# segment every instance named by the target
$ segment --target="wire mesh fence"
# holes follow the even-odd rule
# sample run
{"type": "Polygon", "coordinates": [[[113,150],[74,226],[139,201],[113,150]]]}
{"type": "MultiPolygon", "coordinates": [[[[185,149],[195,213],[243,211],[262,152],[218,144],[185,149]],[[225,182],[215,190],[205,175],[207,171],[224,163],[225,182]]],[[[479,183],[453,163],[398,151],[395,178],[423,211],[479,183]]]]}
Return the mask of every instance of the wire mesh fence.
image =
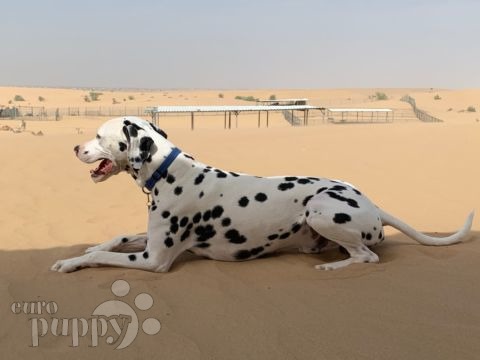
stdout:
{"type": "Polygon", "coordinates": [[[440,119],[430,115],[424,111],[418,108],[417,108],[415,99],[409,96],[410,95],[406,95],[399,100],[409,103],[412,107],[413,112],[414,112],[416,117],[421,121],[426,122],[444,122],[440,119]]]}
{"type": "Polygon", "coordinates": [[[106,117],[129,116],[145,116],[146,107],[138,106],[134,107],[130,106],[119,106],[77,107],[53,108],[49,108],[34,106],[15,106],[9,107],[0,108],[0,119],[10,119],[27,118],[31,120],[60,120],[64,117],[106,117]]]}
{"type": "MultiPolygon", "coordinates": [[[[59,108],[48,108],[36,106],[16,106],[0,108],[0,119],[6,120],[11,119],[37,120],[56,121],[78,117],[102,117],[109,118],[123,116],[136,116],[143,117],[147,119],[151,118],[150,106],[85,106],[83,107],[75,106],[59,108]]],[[[394,121],[418,121],[441,122],[442,120],[436,118],[417,108],[415,104],[415,100],[409,96],[405,96],[401,100],[409,103],[413,109],[393,109],[394,121]]],[[[320,124],[329,122],[328,116],[325,112],[317,111],[310,111],[308,118],[308,125],[320,124]]],[[[293,114],[289,111],[282,112],[282,116],[285,120],[292,125],[302,125],[304,122],[303,115],[293,114]]],[[[198,113],[195,117],[201,116],[208,117],[224,116],[224,113],[214,113],[202,114],[198,113]]],[[[163,114],[162,117],[187,117],[183,114],[163,114]]]]}

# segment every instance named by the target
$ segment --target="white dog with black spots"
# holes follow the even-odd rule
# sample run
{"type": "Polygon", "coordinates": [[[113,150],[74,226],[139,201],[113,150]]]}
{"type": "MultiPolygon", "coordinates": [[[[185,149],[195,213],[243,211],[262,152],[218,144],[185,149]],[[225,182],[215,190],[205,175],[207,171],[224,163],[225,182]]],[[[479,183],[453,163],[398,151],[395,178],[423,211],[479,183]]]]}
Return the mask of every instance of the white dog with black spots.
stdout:
{"type": "Polygon", "coordinates": [[[136,117],[111,119],[100,127],[95,139],[75,147],[76,156],[85,163],[101,162],[95,170],[91,170],[91,178],[97,183],[126,170],[134,179],[138,186],[151,195],[147,233],[143,235],[123,235],[105,243],[87,249],[85,255],[56,262],[51,269],[60,272],[70,272],[88,267],[113,266],[140,269],[156,272],[167,272],[180,254],[187,251],[216,260],[233,261],[251,260],[288,247],[306,253],[317,253],[328,244],[335,243],[344,248],[350,255],[347,259],[315,266],[316,269],[329,270],[341,268],[354,263],[376,263],[380,258],[370,249],[385,240],[383,226],[390,225],[423,245],[448,245],[465,240],[469,234],[473,218],[472,212],[462,229],[450,236],[439,238],[420,233],[376,206],[358,190],[348,183],[322,178],[298,176],[263,177],[240,174],[211,167],[195,160],[189,155],[179,150],[167,139],[167,135],[150,122],[136,117]]]}

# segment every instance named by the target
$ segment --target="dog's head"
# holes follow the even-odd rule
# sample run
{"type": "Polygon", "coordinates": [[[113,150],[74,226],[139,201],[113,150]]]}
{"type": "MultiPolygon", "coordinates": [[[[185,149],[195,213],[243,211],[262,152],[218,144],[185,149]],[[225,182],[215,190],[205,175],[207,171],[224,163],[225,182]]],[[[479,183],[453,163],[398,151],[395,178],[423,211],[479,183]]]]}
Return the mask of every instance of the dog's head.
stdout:
{"type": "Polygon", "coordinates": [[[101,182],[122,171],[126,171],[131,174],[136,180],[145,164],[151,163],[154,155],[158,153],[162,154],[170,149],[171,145],[166,139],[167,137],[166,133],[147,121],[136,117],[126,117],[109,120],[98,129],[95,139],[89,141],[81,145],[75,146],[74,150],[78,158],[85,163],[92,163],[100,161],[100,163],[96,169],[90,171],[93,182],[101,182]]]}

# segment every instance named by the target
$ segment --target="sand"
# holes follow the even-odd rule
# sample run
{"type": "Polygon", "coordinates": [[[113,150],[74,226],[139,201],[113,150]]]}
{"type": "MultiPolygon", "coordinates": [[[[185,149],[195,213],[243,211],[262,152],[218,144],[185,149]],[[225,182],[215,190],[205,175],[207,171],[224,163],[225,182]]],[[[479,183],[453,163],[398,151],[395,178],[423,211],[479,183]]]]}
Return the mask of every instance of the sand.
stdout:
{"type": "MultiPolygon", "coordinates": [[[[70,274],[51,273],[48,268],[58,259],[80,255],[85,248],[119,235],[146,231],[146,197],[127,175],[119,175],[102,184],[94,184],[89,177],[89,166],[74,158],[73,146],[94,136],[95,128],[105,120],[77,118],[53,122],[28,122],[27,128],[46,133],[41,137],[0,131],[0,151],[2,158],[0,225],[2,232],[0,251],[0,301],[2,359],[155,358],[168,359],[477,359],[480,351],[479,275],[480,271],[480,218],[475,219],[471,241],[448,247],[425,247],[390,229],[385,243],[376,250],[380,257],[380,264],[359,264],[334,272],[321,272],[313,269],[314,265],[342,258],[336,250],[317,255],[285,254],[243,263],[218,262],[185,255],[174,266],[170,273],[160,274],[117,268],[88,269],[70,274]],[[72,335],[61,337],[48,334],[40,338],[38,347],[32,347],[32,318],[45,318],[50,326],[52,318],[92,318],[92,311],[103,302],[117,298],[134,307],[136,294],[147,293],[154,299],[153,306],[145,311],[136,310],[140,323],[147,318],[156,318],[161,324],[161,330],[154,336],[141,331],[126,349],[116,350],[101,337],[98,347],[91,344],[91,331],[72,348],[72,335]],[[13,314],[11,304],[36,301],[54,302],[59,306],[56,314],[13,314]],[[125,279],[132,287],[128,295],[119,299],[111,292],[112,282],[125,279]],[[76,127],[82,127],[83,133],[77,135],[76,127]]],[[[279,125],[261,129],[245,126],[225,132],[218,119],[192,132],[187,124],[166,120],[162,126],[173,142],[205,163],[235,171],[264,175],[298,174],[342,179],[354,184],[380,206],[422,231],[443,235],[460,227],[470,211],[478,206],[480,197],[478,155],[480,127],[473,114],[443,111],[444,107],[458,109],[478,103],[480,90],[439,91],[442,100],[432,100],[437,91],[424,90],[414,93],[419,106],[446,121],[437,125],[410,121],[390,124],[322,125],[301,128],[279,125]]],[[[278,95],[331,99],[340,103],[348,98],[364,98],[376,90],[311,90],[304,96],[301,91],[273,90],[278,95]]],[[[43,89],[44,97],[60,106],[70,91],[49,89],[43,89]]],[[[204,92],[191,90],[188,97],[197,96],[198,103],[215,103],[217,91],[204,92]]],[[[8,98],[7,91],[14,94],[20,90],[1,88],[0,99],[8,98]]],[[[38,89],[21,88],[22,94],[38,94],[38,89]]],[[[19,125],[18,121],[1,121],[0,125],[19,125]]],[[[401,89],[390,92],[400,95],[405,91],[401,89]]],[[[270,91],[256,92],[267,96],[270,91]]]]}

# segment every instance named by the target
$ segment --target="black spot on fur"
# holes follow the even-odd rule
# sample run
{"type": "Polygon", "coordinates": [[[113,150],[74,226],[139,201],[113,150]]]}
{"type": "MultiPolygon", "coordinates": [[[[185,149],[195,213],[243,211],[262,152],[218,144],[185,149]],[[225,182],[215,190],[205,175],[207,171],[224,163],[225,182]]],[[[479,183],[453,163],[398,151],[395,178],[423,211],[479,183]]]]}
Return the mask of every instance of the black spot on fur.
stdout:
{"type": "Polygon", "coordinates": [[[168,211],[163,211],[162,213],[162,217],[166,219],[167,218],[170,216],[170,212],[168,211]]]}
{"type": "Polygon", "coordinates": [[[148,259],[149,255],[148,252],[144,252],[143,254],[143,258],[148,259]]]}
{"type": "Polygon", "coordinates": [[[202,171],[205,173],[207,173],[211,171],[210,168],[206,168],[202,171]]]}
{"type": "Polygon", "coordinates": [[[184,156],[189,159],[191,160],[195,160],[193,157],[188,154],[185,154],[184,152],[184,156]]]}
{"type": "Polygon", "coordinates": [[[279,237],[279,239],[285,239],[289,237],[290,236],[290,232],[288,232],[281,234],[279,237]]]}
{"type": "Polygon", "coordinates": [[[294,183],[290,182],[289,182],[285,183],[282,183],[278,185],[278,189],[282,191],[289,190],[287,189],[291,189],[295,186],[294,183]]]}
{"type": "Polygon", "coordinates": [[[119,142],[119,148],[121,152],[122,150],[122,152],[126,150],[127,146],[124,142],[119,142]]]}
{"type": "Polygon", "coordinates": [[[176,216],[172,216],[174,217],[171,217],[170,221],[173,225],[173,223],[178,223],[178,217],[176,216]]]}
{"type": "Polygon", "coordinates": [[[195,179],[194,182],[195,185],[199,185],[204,180],[205,176],[203,174],[199,174],[195,179]]]}
{"type": "Polygon", "coordinates": [[[308,179],[306,178],[300,178],[302,179],[298,179],[297,183],[302,184],[308,184],[312,182],[308,179]]]}
{"type": "Polygon", "coordinates": [[[202,190],[199,194],[199,198],[202,198],[204,196],[204,192],[202,190]]]}
{"type": "Polygon", "coordinates": [[[172,223],[170,227],[170,231],[174,234],[176,234],[179,228],[178,223],[172,223]]]}
{"type": "Polygon", "coordinates": [[[154,191],[154,195],[157,196],[158,196],[159,192],[157,188],[155,188],[154,191]]]}
{"type": "Polygon", "coordinates": [[[121,243],[125,243],[128,242],[128,238],[124,237],[124,239],[123,237],[121,241],[123,242],[121,243]]]}
{"type": "Polygon", "coordinates": [[[336,213],[334,216],[333,221],[338,224],[343,224],[348,222],[351,221],[351,216],[347,214],[343,213],[336,213]]]}
{"type": "Polygon", "coordinates": [[[246,236],[241,235],[236,229],[230,229],[232,230],[228,230],[225,234],[225,236],[231,243],[240,244],[245,242],[248,240],[244,237],[246,236]]]}
{"type": "Polygon", "coordinates": [[[181,186],[177,186],[174,190],[174,194],[178,196],[179,195],[183,192],[183,188],[181,186]]]}
{"type": "Polygon", "coordinates": [[[309,215],[309,211],[305,211],[307,212],[305,214],[307,218],[309,215]]]}
{"type": "Polygon", "coordinates": [[[353,189],[354,192],[358,195],[362,195],[361,192],[356,189],[353,189]]]}
{"type": "Polygon", "coordinates": [[[136,255],[134,254],[132,254],[128,256],[129,260],[131,261],[135,261],[136,259],[136,255]]]}
{"type": "Polygon", "coordinates": [[[151,210],[151,211],[155,211],[157,208],[157,206],[156,205],[152,205],[151,210]]]}
{"type": "Polygon", "coordinates": [[[293,233],[297,233],[300,229],[302,225],[298,223],[297,223],[293,225],[291,230],[292,230],[293,233]]]}
{"type": "Polygon", "coordinates": [[[244,207],[246,207],[248,205],[249,201],[249,199],[245,196],[243,196],[238,202],[239,206],[244,207]]]}
{"type": "MultiPolygon", "coordinates": [[[[140,151],[140,160],[143,161],[151,162],[151,155],[150,150],[154,142],[153,141],[150,137],[145,137],[141,138],[139,147],[140,151]]],[[[137,161],[137,158],[134,159],[137,161]]]]}
{"type": "Polygon", "coordinates": [[[264,193],[257,193],[255,196],[255,200],[259,202],[263,202],[267,200],[267,195],[264,193]]]}
{"type": "Polygon", "coordinates": [[[239,250],[234,256],[236,260],[244,260],[248,259],[251,255],[250,251],[248,250],[239,250]]]}
{"type": "Polygon", "coordinates": [[[261,246],[259,247],[257,247],[250,250],[250,251],[253,256],[257,255],[263,251],[265,249],[261,246]]]}
{"type": "Polygon", "coordinates": [[[348,189],[344,186],[340,185],[336,185],[332,187],[328,190],[333,191],[344,191],[348,189]]]}
{"type": "Polygon", "coordinates": [[[240,175],[234,172],[230,172],[231,175],[235,177],[241,176],[240,175]]]}
{"type": "Polygon", "coordinates": [[[130,127],[128,128],[129,134],[132,137],[136,137],[138,136],[138,132],[136,128],[134,127],[130,127]]]}
{"type": "Polygon", "coordinates": [[[323,187],[319,189],[318,189],[316,193],[317,194],[318,194],[328,189],[326,188],[328,187],[323,187]]]}
{"type": "Polygon", "coordinates": [[[348,205],[355,208],[359,208],[357,201],[356,201],[352,199],[346,198],[336,193],[331,191],[327,191],[326,194],[327,194],[332,198],[343,202],[347,202],[348,205]]]}
{"type": "Polygon", "coordinates": [[[209,224],[204,226],[199,226],[195,228],[195,232],[198,236],[197,241],[201,242],[206,241],[216,235],[216,232],[212,225],[209,224]]]}
{"type": "Polygon", "coordinates": [[[363,231],[361,234],[363,240],[364,238],[365,240],[366,235],[363,231]]]}
{"type": "Polygon", "coordinates": [[[226,227],[230,225],[231,223],[231,219],[227,217],[223,219],[222,222],[222,226],[226,227]]]}
{"type": "Polygon", "coordinates": [[[180,242],[181,240],[182,242],[186,240],[190,235],[191,233],[189,228],[187,228],[183,233],[181,236],[180,242]]]}
{"type": "Polygon", "coordinates": [[[193,223],[198,223],[201,219],[202,216],[200,212],[197,212],[193,217],[192,219],[193,223]]]}
{"type": "Polygon", "coordinates": [[[203,220],[206,221],[210,220],[212,212],[210,211],[212,210],[208,210],[204,212],[203,216],[203,220]]]}
{"type": "Polygon", "coordinates": [[[222,206],[216,205],[212,210],[211,215],[213,219],[219,218],[223,214],[224,210],[222,206]]]}
{"type": "Polygon", "coordinates": [[[166,238],[164,242],[167,247],[172,247],[174,244],[173,240],[171,240],[173,239],[169,237],[167,238],[166,238]]]}
{"type": "Polygon", "coordinates": [[[150,151],[150,149],[154,142],[153,141],[150,137],[142,137],[140,140],[139,148],[141,152],[146,152],[150,151]]]}
{"type": "Polygon", "coordinates": [[[224,172],[220,170],[216,169],[215,171],[217,172],[217,178],[226,178],[227,176],[228,175],[224,172]]]}
{"type": "Polygon", "coordinates": [[[183,217],[180,221],[180,223],[179,223],[181,227],[185,227],[187,225],[188,221],[188,217],[184,216],[186,217],[183,217]]]}
{"type": "Polygon", "coordinates": [[[204,243],[200,243],[196,245],[196,247],[201,248],[206,248],[210,247],[210,244],[208,243],[202,242],[204,243]]]}
{"type": "Polygon", "coordinates": [[[272,234],[268,236],[269,241],[270,240],[274,240],[278,238],[280,236],[277,234],[272,234]]]}
{"type": "Polygon", "coordinates": [[[304,207],[305,206],[306,206],[308,202],[313,196],[314,195],[310,195],[310,196],[305,197],[302,203],[304,207]]]}
{"type": "Polygon", "coordinates": [[[284,177],[285,181],[294,181],[298,180],[298,177],[289,176],[291,177],[285,177],[285,179],[284,177]]]}
{"type": "Polygon", "coordinates": [[[175,180],[176,180],[174,176],[170,174],[168,174],[166,180],[167,183],[171,184],[175,182],[175,180]]]}

